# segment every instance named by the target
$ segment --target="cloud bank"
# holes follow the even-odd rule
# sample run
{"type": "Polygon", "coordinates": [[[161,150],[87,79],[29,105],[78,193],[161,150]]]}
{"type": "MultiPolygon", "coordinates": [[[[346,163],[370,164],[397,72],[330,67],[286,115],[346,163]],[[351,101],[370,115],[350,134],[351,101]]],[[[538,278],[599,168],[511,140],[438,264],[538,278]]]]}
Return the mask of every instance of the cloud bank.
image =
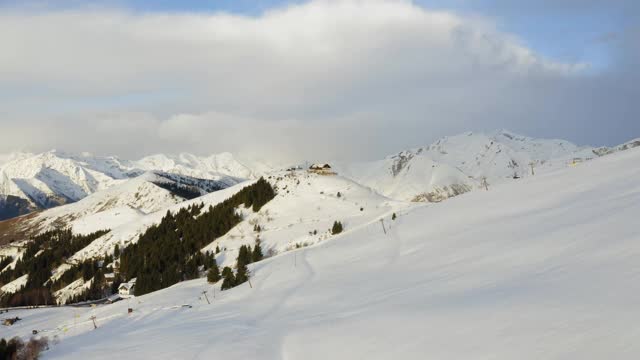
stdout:
{"type": "Polygon", "coordinates": [[[611,46],[613,62],[609,70],[595,73],[587,64],[554,62],[526,47],[516,36],[498,31],[491,19],[461,16],[451,12],[429,10],[408,1],[376,0],[320,0],[273,10],[256,17],[227,14],[148,14],[115,9],[29,10],[11,9],[0,14],[0,152],[57,148],[72,151],[90,151],[131,157],[157,152],[190,151],[200,153],[228,151],[296,159],[338,158],[343,159],[365,159],[428,143],[438,137],[468,130],[506,128],[534,136],[564,137],[580,143],[611,144],[640,135],[639,109],[632,96],[639,76],[634,65],[640,58],[635,29],[616,37],[611,46]]]}

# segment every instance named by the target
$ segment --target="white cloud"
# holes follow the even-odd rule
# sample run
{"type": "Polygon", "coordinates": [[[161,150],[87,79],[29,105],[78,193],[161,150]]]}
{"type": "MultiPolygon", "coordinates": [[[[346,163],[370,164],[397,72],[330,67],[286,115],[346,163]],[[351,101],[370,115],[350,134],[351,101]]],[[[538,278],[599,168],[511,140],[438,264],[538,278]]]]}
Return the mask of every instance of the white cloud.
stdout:
{"type": "MultiPolygon", "coordinates": [[[[368,157],[424,143],[446,133],[470,129],[504,127],[532,131],[535,117],[564,113],[575,117],[574,107],[584,100],[578,95],[567,104],[545,106],[550,95],[563,87],[572,92],[585,64],[568,64],[542,58],[512,35],[496,31],[490,20],[464,17],[448,12],[430,12],[408,1],[376,0],[322,0],[275,10],[254,18],[227,14],[143,14],[117,10],[78,10],[29,12],[13,10],[0,14],[0,101],[7,103],[0,117],[2,131],[23,133],[30,148],[54,147],[137,155],[156,151],[268,151],[307,156],[368,157]]],[[[24,145],[10,139],[0,145],[0,151],[8,151],[24,145]]],[[[542,119],[540,124],[553,124],[558,119],[542,119]]]]}

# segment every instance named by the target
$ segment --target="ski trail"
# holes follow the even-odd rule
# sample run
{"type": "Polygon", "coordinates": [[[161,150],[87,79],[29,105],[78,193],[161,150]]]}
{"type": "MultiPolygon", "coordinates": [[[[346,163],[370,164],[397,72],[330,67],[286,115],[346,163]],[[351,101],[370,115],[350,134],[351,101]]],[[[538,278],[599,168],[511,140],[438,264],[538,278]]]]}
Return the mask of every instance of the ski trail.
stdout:
{"type": "MultiPolygon", "coordinates": [[[[286,329],[280,330],[266,334],[260,329],[277,328],[272,324],[281,322],[286,315],[282,310],[306,285],[312,281],[316,274],[314,269],[307,259],[308,248],[297,250],[272,262],[268,267],[262,266],[257,272],[257,276],[253,277],[254,286],[246,296],[253,298],[252,305],[252,311],[255,315],[248,319],[241,316],[238,320],[239,326],[234,332],[238,343],[234,344],[235,349],[242,349],[251,352],[253,357],[258,356],[268,356],[264,354],[272,354],[277,358],[282,358],[282,347],[286,333],[286,329]],[[290,278],[284,283],[284,287],[280,292],[279,296],[273,297],[264,297],[260,295],[264,292],[273,291],[274,285],[269,283],[269,279],[284,276],[290,278]],[[264,275],[259,272],[270,269],[264,275]],[[295,257],[295,262],[290,261],[295,257]]],[[[217,350],[208,345],[198,350],[194,358],[209,359],[207,355],[217,350]]],[[[240,286],[249,287],[248,283],[240,286]]],[[[248,356],[243,353],[242,356],[248,356]]],[[[276,286],[280,287],[281,283],[276,286]]]]}

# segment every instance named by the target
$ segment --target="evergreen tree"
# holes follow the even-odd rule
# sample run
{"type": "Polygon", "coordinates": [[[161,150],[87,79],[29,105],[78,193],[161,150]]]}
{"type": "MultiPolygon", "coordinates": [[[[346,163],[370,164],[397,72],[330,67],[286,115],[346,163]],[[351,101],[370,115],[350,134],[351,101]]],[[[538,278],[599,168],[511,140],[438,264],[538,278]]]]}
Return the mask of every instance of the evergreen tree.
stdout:
{"type": "Polygon", "coordinates": [[[217,283],[221,278],[220,272],[216,262],[214,259],[214,263],[210,268],[207,274],[207,279],[209,283],[217,283]]]}
{"type": "Polygon", "coordinates": [[[104,262],[103,266],[105,266],[109,264],[113,263],[114,259],[112,255],[109,255],[105,253],[104,258],[104,262]]]}
{"type": "Polygon", "coordinates": [[[231,268],[227,267],[225,267],[222,272],[222,274],[223,282],[221,286],[221,290],[226,290],[234,287],[236,283],[236,281],[235,277],[231,268]]]}
{"type": "Polygon", "coordinates": [[[239,253],[237,259],[237,264],[241,264],[246,265],[251,263],[252,261],[252,254],[250,246],[242,245],[239,250],[239,253]]]}
{"type": "MultiPolygon", "coordinates": [[[[140,295],[172,285],[182,280],[198,277],[200,266],[210,270],[214,259],[212,255],[201,253],[201,249],[227,232],[243,220],[236,208],[241,205],[257,211],[275,196],[275,191],[266,180],[261,179],[252,185],[246,187],[224,201],[203,211],[204,204],[195,204],[173,213],[168,212],[158,224],[150,227],[140,237],[137,242],[121,250],[120,259],[120,272],[125,279],[138,278],[135,295],[140,295]]],[[[247,266],[252,260],[252,253],[250,247],[240,249],[240,262],[247,266]]],[[[223,277],[226,281],[225,286],[231,287],[235,286],[235,278],[223,277]]],[[[216,245],[216,253],[221,252],[220,248],[216,245]]]]}
{"type": "Polygon", "coordinates": [[[258,239],[257,238],[252,254],[252,262],[257,262],[262,260],[264,256],[263,255],[262,249],[260,244],[260,240],[258,239]]]}
{"type": "Polygon", "coordinates": [[[118,244],[116,244],[114,248],[114,256],[115,258],[119,258],[120,256],[120,249],[118,244]]]}
{"type": "Polygon", "coordinates": [[[397,217],[395,211],[392,215],[392,220],[396,220],[397,217]]]}
{"type": "Polygon", "coordinates": [[[215,258],[213,254],[213,253],[207,251],[204,256],[204,262],[203,264],[206,270],[212,267],[215,263],[215,258]]]}
{"type": "Polygon", "coordinates": [[[123,283],[123,282],[122,278],[119,275],[115,277],[111,285],[111,289],[110,290],[111,294],[116,294],[118,291],[119,286],[123,283]]]}
{"type": "Polygon", "coordinates": [[[105,283],[105,279],[103,274],[101,270],[98,270],[93,278],[91,285],[87,292],[85,294],[85,300],[97,300],[101,299],[105,297],[104,287],[105,283]]]}
{"type": "Polygon", "coordinates": [[[235,286],[242,284],[248,280],[248,272],[247,265],[252,262],[252,252],[250,246],[243,245],[240,248],[236,263],[236,267],[235,286]]]}
{"type": "Polygon", "coordinates": [[[334,221],[331,231],[333,235],[341,233],[343,231],[343,227],[342,223],[338,221],[334,221]]]}
{"type": "Polygon", "coordinates": [[[193,259],[188,260],[185,266],[184,273],[184,278],[185,280],[189,280],[198,278],[198,270],[197,261],[195,258],[191,258],[193,259]]]}
{"type": "Polygon", "coordinates": [[[238,261],[237,266],[235,280],[235,286],[237,286],[247,281],[249,276],[248,270],[246,264],[242,262],[238,261]]]}
{"type": "Polygon", "coordinates": [[[0,341],[0,359],[7,359],[9,358],[7,352],[7,343],[5,339],[3,337],[0,341]]]}

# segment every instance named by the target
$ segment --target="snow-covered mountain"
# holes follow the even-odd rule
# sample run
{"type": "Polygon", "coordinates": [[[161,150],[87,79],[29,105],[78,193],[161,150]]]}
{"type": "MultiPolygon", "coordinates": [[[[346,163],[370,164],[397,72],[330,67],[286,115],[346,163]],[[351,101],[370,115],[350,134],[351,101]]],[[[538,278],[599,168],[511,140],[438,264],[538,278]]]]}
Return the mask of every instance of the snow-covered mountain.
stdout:
{"type": "MultiPolygon", "coordinates": [[[[258,213],[242,210],[244,220],[237,227],[212,243],[210,247],[203,250],[212,250],[217,246],[225,248],[224,259],[219,261],[223,265],[232,265],[240,245],[252,245],[258,235],[265,247],[277,253],[299,246],[307,246],[327,239],[332,223],[337,220],[341,221],[349,228],[357,227],[391,211],[395,208],[404,208],[410,205],[391,200],[342,176],[323,176],[301,171],[283,173],[278,172],[268,176],[268,180],[279,190],[277,196],[266,205],[258,213]],[[259,235],[254,231],[254,225],[260,225],[261,229],[259,235]]],[[[203,203],[205,207],[214,206],[228,198],[253,181],[248,181],[243,183],[187,201],[166,205],[148,213],[109,227],[111,231],[73,256],[74,259],[81,260],[107,253],[112,253],[116,244],[122,249],[137,241],[139,236],[151,226],[159,223],[167,211],[175,212],[190,205],[203,203]]],[[[87,232],[103,229],[103,222],[98,218],[82,218],[79,222],[87,232]]],[[[86,207],[81,202],[46,211],[61,211],[68,212],[73,206],[86,207]]]]}
{"type": "Polygon", "coordinates": [[[26,219],[22,226],[27,228],[32,232],[38,232],[54,228],[71,227],[74,233],[85,234],[104,229],[111,229],[123,223],[135,221],[141,217],[151,213],[163,210],[172,205],[235,185],[236,182],[211,180],[192,178],[187,176],[158,172],[148,172],[123,182],[108,189],[94,193],[74,203],[46,210],[26,219]]]}
{"type": "MultiPolygon", "coordinates": [[[[404,152],[379,162],[347,166],[334,173],[319,174],[305,170],[272,171],[265,176],[277,190],[277,195],[257,213],[241,207],[236,210],[242,215],[242,221],[228,232],[203,247],[201,251],[222,250],[215,257],[220,266],[233,266],[241,246],[255,244],[258,238],[269,256],[324,242],[333,238],[330,228],[334,221],[341,221],[349,232],[373,233],[378,226],[385,233],[394,226],[395,213],[408,214],[421,205],[392,199],[436,202],[482,186],[485,178],[491,189],[517,185],[528,186],[538,178],[546,179],[550,172],[572,171],[569,165],[631,148],[639,142],[633,141],[608,150],[579,147],[562,140],[537,140],[502,131],[490,135],[469,133],[442,139],[427,147],[404,152]],[[515,177],[527,178],[532,165],[537,177],[506,184],[515,177]],[[355,178],[354,173],[361,177],[355,181],[344,176],[355,178]]],[[[54,268],[49,279],[54,282],[75,264],[88,260],[94,261],[114,252],[116,247],[124,249],[137,242],[147,229],[159,223],[168,211],[175,213],[182,208],[201,203],[207,208],[219,204],[253,182],[252,179],[238,184],[239,178],[220,174],[218,170],[253,176],[248,167],[238,166],[228,154],[203,159],[184,154],[175,157],[158,155],[133,162],[87,155],[65,155],[53,152],[32,156],[15,156],[2,167],[33,180],[50,179],[36,174],[24,164],[37,163],[47,173],[53,170],[61,174],[76,175],[67,177],[82,190],[89,189],[93,192],[76,201],[3,224],[2,233],[8,228],[15,236],[11,239],[24,241],[0,247],[0,256],[11,257],[12,261],[4,269],[12,269],[25,252],[25,241],[32,235],[48,229],[69,227],[77,234],[86,234],[105,229],[111,230],[73,252],[54,268]],[[113,182],[101,189],[99,184],[90,182],[86,174],[113,182]],[[24,167],[16,166],[15,161],[19,161],[24,167]],[[217,179],[202,179],[193,175],[217,179]],[[144,171],[153,168],[164,170],[144,171]]],[[[58,302],[63,302],[90,287],[91,280],[78,279],[54,292],[58,302]]],[[[3,284],[0,293],[8,294],[18,290],[29,281],[29,275],[11,278],[3,284]]],[[[59,183],[54,183],[63,194],[76,194],[59,183]]],[[[568,186],[555,181],[556,187],[568,186]]]]}
{"type": "Polygon", "coordinates": [[[230,154],[226,153],[207,157],[199,157],[189,154],[181,154],[176,156],[162,155],[149,156],[137,161],[122,160],[116,157],[102,157],[89,154],[70,154],[54,151],[38,154],[18,153],[4,156],[0,165],[0,220],[10,218],[40,209],[46,209],[78,201],[91,194],[102,191],[123,183],[148,171],[179,175],[200,179],[213,180],[230,185],[257,176],[256,172],[239,162],[230,154]]]}
{"type": "MultiPolygon", "coordinates": [[[[425,359],[470,359],[474,358],[515,359],[599,358],[636,359],[640,353],[636,330],[640,315],[639,272],[640,252],[636,215],[640,210],[640,149],[634,149],[516,181],[499,183],[484,191],[477,191],[437,204],[393,203],[339,176],[317,176],[301,172],[287,179],[282,174],[270,180],[277,182],[279,196],[246,220],[264,226],[264,248],[284,249],[277,255],[249,266],[252,281],[222,292],[219,284],[208,284],[205,278],[184,282],[131,300],[89,308],[66,307],[14,310],[10,314],[23,320],[3,330],[5,339],[18,335],[28,340],[34,328],[55,341],[43,355],[48,359],[176,358],[273,359],[425,359]],[[346,219],[345,233],[320,239],[331,219],[346,219]],[[319,229],[317,245],[287,251],[283,245],[314,239],[313,229],[319,229]]],[[[219,264],[229,264],[242,244],[251,243],[258,234],[245,224],[221,239],[220,247],[229,249],[216,255],[219,264]]],[[[214,204],[236,192],[240,185],[193,200],[214,204]]],[[[133,228],[135,223],[117,228],[133,228]]]]}
{"type": "MultiPolygon", "coordinates": [[[[530,176],[532,172],[539,173],[561,168],[580,162],[632,148],[640,145],[640,138],[615,147],[600,147],[578,146],[564,140],[536,139],[501,130],[490,133],[468,133],[443,138],[428,146],[401,152],[378,161],[348,164],[335,163],[339,173],[388,197],[399,200],[437,202],[486,185],[491,186],[512,179],[530,176]]],[[[0,156],[0,220],[77,201],[89,195],[112,187],[148,171],[179,175],[234,184],[245,179],[254,179],[277,168],[263,161],[240,161],[229,152],[202,157],[186,153],[175,155],[156,154],[137,160],[124,160],[111,156],[94,156],[88,153],[78,154],[51,151],[40,154],[16,153],[0,156]]]]}
{"type": "Polygon", "coordinates": [[[178,155],[171,155],[159,154],[148,156],[136,161],[130,163],[130,167],[151,171],[155,170],[189,176],[208,179],[215,179],[221,175],[230,176],[242,179],[249,179],[256,178],[260,173],[252,169],[235,159],[231,153],[224,153],[216,154],[206,157],[200,157],[187,153],[182,153],[178,155]]]}
{"type": "MultiPolygon", "coordinates": [[[[242,208],[243,221],[229,232],[201,250],[212,251],[217,247],[225,249],[218,255],[218,263],[222,266],[232,266],[241,245],[253,245],[258,236],[267,252],[274,254],[324,241],[331,237],[330,229],[334,221],[341,221],[347,229],[356,228],[396,209],[412,205],[390,200],[372,190],[340,176],[324,176],[301,170],[274,172],[266,177],[278,191],[277,196],[262,208],[258,213],[242,208]],[[259,234],[255,230],[256,225],[260,227],[259,234]]],[[[150,227],[159,223],[168,211],[174,213],[193,204],[204,204],[205,208],[217,205],[254,181],[250,180],[187,201],[156,185],[161,181],[167,181],[163,174],[147,173],[106,190],[95,193],[77,202],[47,210],[21,219],[15,226],[31,229],[31,233],[58,227],[71,227],[75,234],[87,234],[100,230],[111,230],[73,255],[52,274],[53,280],[69,268],[68,264],[98,257],[114,252],[116,246],[123,249],[138,241],[139,237],[150,227]]],[[[57,293],[58,300],[62,302],[76,291],[83,291],[83,281],[78,281],[57,293]]],[[[26,278],[19,278],[3,286],[2,292],[13,292],[26,282],[26,278]]],[[[0,256],[5,251],[16,260],[22,256],[21,252],[16,253],[14,247],[0,248],[0,256]]]]}
{"type": "Polygon", "coordinates": [[[597,153],[593,147],[581,147],[564,140],[544,139],[536,139],[501,130],[489,134],[479,133],[468,133],[443,138],[426,147],[401,152],[379,161],[339,166],[340,172],[356,181],[368,186],[385,195],[398,200],[436,202],[485,185],[489,186],[509,180],[530,176],[532,172],[539,173],[568,166],[577,162],[585,161],[609,153],[602,150],[597,153]]]}
{"type": "Polygon", "coordinates": [[[601,147],[594,150],[595,153],[600,156],[612,154],[621,151],[632,149],[636,147],[640,147],[640,138],[636,138],[638,139],[631,140],[620,145],[613,147],[601,147]]]}
{"type": "Polygon", "coordinates": [[[224,189],[237,184],[235,178],[226,177],[221,180],[214,180],[194,178],[188,176],[172,174],[156,171],[144,173],[131,179],[126,179],[107,189],[93,193],[76,202],[44,210],[27,216],[14,219],[10,222],[0,222],[3,225],[0,230],[0,243],[23,240],[30,236],[44,231],[69,227],[77,234],[87,234],[95,231],[114,228],[123,223],[135,221],[144,216],[165,209],[170,206],[217,191],[224,189]]]}
{"type": "Polygon", "coordinates": [[[0,197],[13,196],[25,200],[31,210],[36,209],[48,208],[80,200],[90,194],[107,188],[119,183],[119,180],[126,178],[126,174],[118,172],[107,172],[103,169],[97,170],[93,167],[69,157],[63,156],[53,151],[35,155],[21,154],[12,156],[12,159],[0,166],[0,197]]]}

